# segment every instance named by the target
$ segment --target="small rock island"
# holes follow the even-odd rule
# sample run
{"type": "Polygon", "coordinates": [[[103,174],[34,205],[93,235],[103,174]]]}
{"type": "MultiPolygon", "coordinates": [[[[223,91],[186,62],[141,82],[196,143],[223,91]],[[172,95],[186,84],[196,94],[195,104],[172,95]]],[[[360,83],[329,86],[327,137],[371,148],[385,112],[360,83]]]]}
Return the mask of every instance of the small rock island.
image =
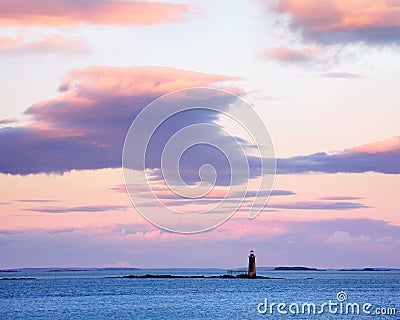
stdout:
{"type": "Polygon", "coordinates": [[[227,274],[221,275],[210,276],[198,275],[179,275],[161,274],[155,275],[151,274],[141,275],[133,275],[119,276],[107,277],[110,278],[137,279],[175,279],[180,278],[178,279],[186,278],[191,279],[195,278],[204,279],[211,279],[209,278],[216,279],[284,279],[282,278],[271,277],[261,276],[257,276],[256,272],[256,268],[255,255],[253,250],[251,250],[248,259],[248,269],[247,273],[237,270],[228,270],[227,274]]]}

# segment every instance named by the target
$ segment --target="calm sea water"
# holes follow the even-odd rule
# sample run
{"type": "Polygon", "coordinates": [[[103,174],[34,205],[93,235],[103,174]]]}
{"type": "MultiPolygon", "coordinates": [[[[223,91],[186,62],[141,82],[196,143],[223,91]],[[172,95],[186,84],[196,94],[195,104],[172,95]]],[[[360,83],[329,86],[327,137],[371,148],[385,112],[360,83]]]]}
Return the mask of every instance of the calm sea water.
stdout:
{"type": "MultiPolygon", "coordinates": [[[[279,271],[259,272],[260,275],[285,278],[283,280],[251,279],[111,279],[105,277],[132,274],[168,274],[191,275],[199,274],[208,275],[224,274],[224,271],[207,270],[195,271],[161,270],[132,271],[31,272],[0,273],[0,277],[35,277],[37,280],[0,280],[0,319],[264,319],[272,318],[280,319],[400,319],[400,271],[364,272],[347,272],[329,271],[309,272],[279,271]],[[321,305],[330,301],[337,303],[337,314],[330,313],[328,307],[324,307],[324,313],[315,315],[303,314],[291,314],[288,306],[292,303],[292,312],[297,313],[296,304],[301,308],[303,303],[314,303],[320,312],[321,305]],[[348,299],[341,303],[345,309],[347,303],[357,303],[362,307],[366,302],[372,305],[369,309],[370,315],[363,314],[361,310],[359,315],[340,313],[340,305],[336,295],[340,292],[346,293],[348,299]],[[270,308],[271,303],[286,303],[287,316],[279,314],[275,305],[264,314],[260,314],[257,309],[258,305],[265,302],[266,297],[270,308]],[[383,313],[394,312],[388,308],[396,308],[396,315],[376,315],[377,310],[383,313]]],[[[261,305],[259,310],[263,311],[265,305],[261,305]]]]}

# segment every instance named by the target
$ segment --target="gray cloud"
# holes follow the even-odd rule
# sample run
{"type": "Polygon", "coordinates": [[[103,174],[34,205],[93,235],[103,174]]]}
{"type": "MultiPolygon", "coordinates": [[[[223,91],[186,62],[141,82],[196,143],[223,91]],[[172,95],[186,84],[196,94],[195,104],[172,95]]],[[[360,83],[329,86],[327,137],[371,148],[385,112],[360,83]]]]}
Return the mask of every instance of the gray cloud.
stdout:
{"type": "Polygon", "coordinates": [[[362,199],[362,197],[350,196],[328,196],[319,198],[321,200],[340,200],[358,200],[362,199]]]}
{"type": "Polygon", "coordinates": [[[298,156],[285,159],[277,159],[277,174],[294,174],[314,172],[333,173],[354,173],[375,172],[387,174],[400,174],[400,146],[392,150],[385,151],[385,150],[373,152],[359,151],[353,151],[351,150],[335,154],[328,154],[324,152],[303,156],[298,156]]]}
{"type": "Polygon", "coordinates": [[[370,207],[363,205],[359,203],[351,202],[336,202],[314,201],[304,201],[300,202],[275,203],[268,204],[268,208],[283,209],[309,210],[339,210],[337,211],[365,208],[370,208],[370,207]]]}
{"type": "Polygon", "coordinates": [[[257,194],[257,191],[249,191],[246,193],[246,197],[254,197],[257,195],[263,197],[270,195],[271,197],[276,196],[287,196],[296,195],[296,193],[288,190],[280,190],[264,191],[260,190],[257,194]]]}
{"type": "Polygon", "coordinates": [[[323,73],[322,72],[321,77],[326,78],[333,78],[350,79],[356,79],[364,77],[363,75],[355,74],[356,73],[340,72],[326,72],[328,73],[323,73]]]}

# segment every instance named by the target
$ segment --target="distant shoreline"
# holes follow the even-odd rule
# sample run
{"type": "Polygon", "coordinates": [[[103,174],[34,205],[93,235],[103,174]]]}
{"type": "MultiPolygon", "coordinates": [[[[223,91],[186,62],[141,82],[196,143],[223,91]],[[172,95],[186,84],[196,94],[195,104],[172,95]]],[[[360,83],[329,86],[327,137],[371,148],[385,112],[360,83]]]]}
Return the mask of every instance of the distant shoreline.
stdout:
{"type": "Polygon", "coordinates": [[[283,280],[283,278],[271,277],[259,276],[251,277],[246,274],[242,274],[234,276],[225,274],[223,275],[214,276],[194,275],[189,276],[175,275],[169,275],[171,274],[163,275],[159,275],[148,274],[144,275],[135,275],[119,276],[107,277],[105,278],[122,279],[175,279],[179,278],[180,279],[194,279],[192,278],[199,279],[264,279],[279,280],[283,280]]]}
{"type": "MultiPolygon", "coordinates": [[[[226,271],[229,269],[219,268],[146,268],[112,267],[89,268],[71,267],[57,267],[45,268],[25,267],[27,268],[22,268],[0,269],[0,273],[25,272],[79,272],[102,271],[144,271],[149,270],[160,271],[164,270],[177,271],[226,271]]],[[[263,272],[288,271],[335,271],[342,272],[363,271],[367,272],[376,271],[400,271],[400,268],[377,268],[373,267],[357,268],[332,268],[322,269],[310,267],[298,266],[279,266],[277,267],[258,267],[257,271],[263,272]]],[[[247,268],[235,268],[230,270],[247,272],[247,268]]]]}

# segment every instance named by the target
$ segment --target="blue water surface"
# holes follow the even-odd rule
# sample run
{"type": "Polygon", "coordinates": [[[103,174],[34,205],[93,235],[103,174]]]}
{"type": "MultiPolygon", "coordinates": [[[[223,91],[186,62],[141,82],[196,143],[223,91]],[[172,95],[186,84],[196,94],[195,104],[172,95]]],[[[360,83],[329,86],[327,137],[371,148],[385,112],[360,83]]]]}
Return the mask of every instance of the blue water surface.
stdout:
{"type": "Polygon", "coordinates": [[[345,272],[333,271],[264,271],[257,274],[272,277],[279,277],[284,279],[150,279],[119,279],[106,277],[133,274],[142,275],[147,273],[156,274],[195,275],[218,275],[226,273],[220,270],[108,270],[104,271],[82,271],[56,272],[30,271],[1,273],[0,278],[11,278],[34,277],[36,280],[0,280],[0,319],[269,319],[400,319],[400,271],[345,272]],[[315,303],[318,312],[321,305],[331,300],[340,306],[337,296],[339,292],[346,293],[347,299],[342,302],[344,309],[346,303],[371,304],[370,315],[364,314],[340,313],[332,314],[325,308],[323,314],[292,314],[287,308],[291,304],[315,303]],[[278,303],[286,303],[286,314],[281,314],[276,310],[278,303]],[[377,310],[383,313],[393,312],[394,307],[397,314],[377,315],[377,310]],[[262,304],[259,311],[267,310],[264,315],[258,312],[257,307],[262,304]],[[266,298],[268,303],[268,308],[264,309],[266,298]],[[271,312],[271,303],[276,303],[271,312]]]}

